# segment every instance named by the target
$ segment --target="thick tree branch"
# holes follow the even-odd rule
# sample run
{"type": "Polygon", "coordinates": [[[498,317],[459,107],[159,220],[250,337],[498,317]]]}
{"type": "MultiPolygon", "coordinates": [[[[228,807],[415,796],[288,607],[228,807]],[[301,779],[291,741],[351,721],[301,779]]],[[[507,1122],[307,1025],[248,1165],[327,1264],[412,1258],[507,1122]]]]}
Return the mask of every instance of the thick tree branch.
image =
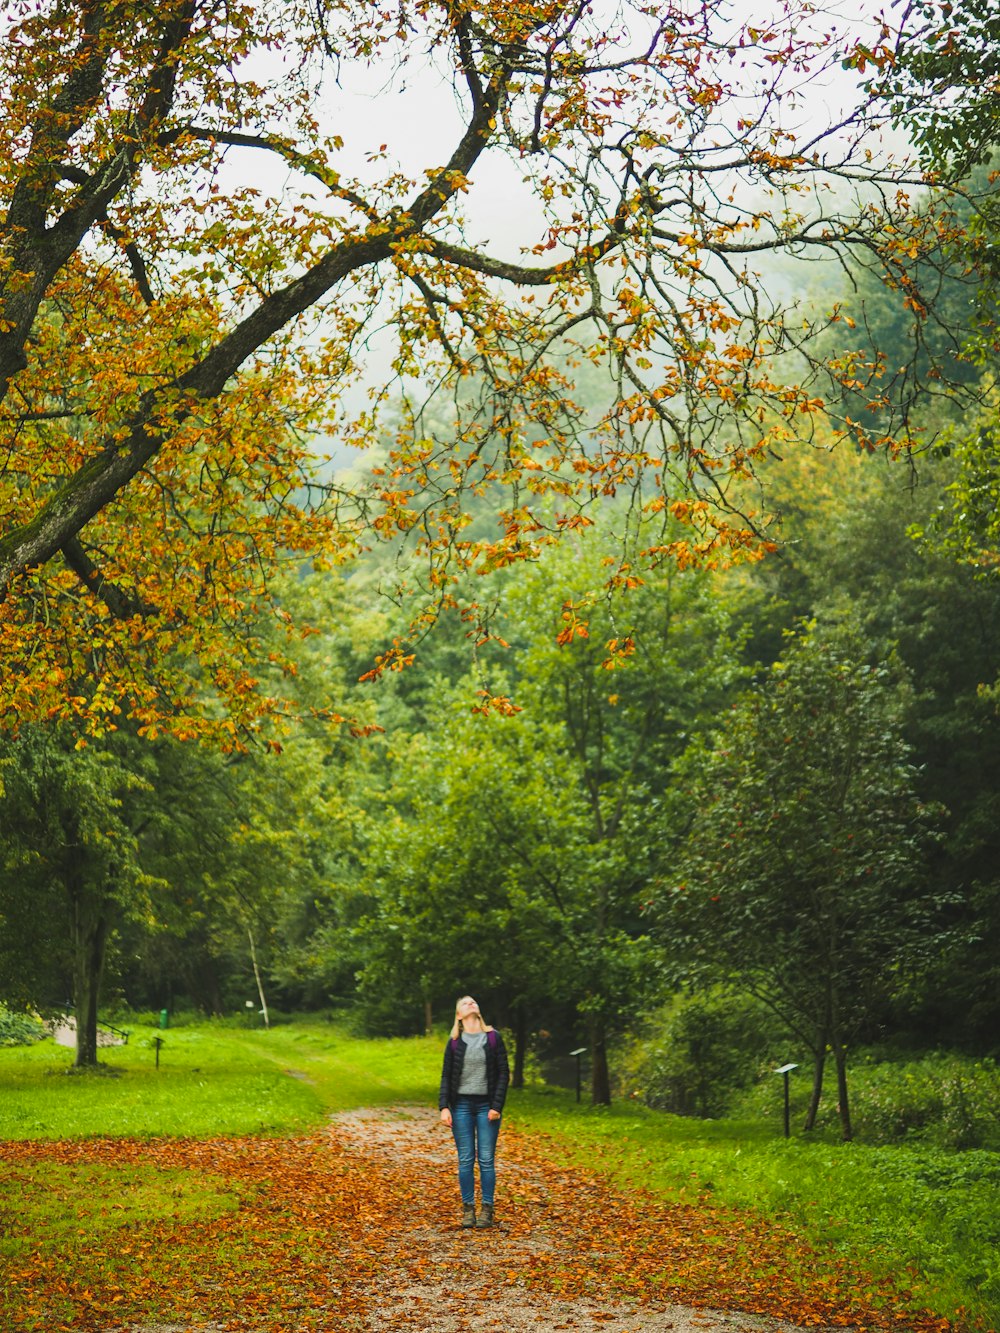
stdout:
{"type": "Polygon", "coordinates": [[[82,544],[77,537],[71,537],[63,545],[62,552],[67,564],[89,590],[100,598],[117,619],[130,619],[137,616],[144,617],[155,614],[156,608],[139,598],[128,594],[116,585],[103,577],[84,549],[82,544]]]}
{"type": "MultiPolygon", "coordinates": [[[[128,259],[138,291],[147,305],[152,305],[156,299],[149,282],[148,271],[142,255],[135,243],[127,239],[125,233],[111,222],[106,209],[97,219],[101,227],[119,246],[128,259]]],[[[63,178],[82,186],[89,185],[91,178],[89,174],[78,168],[65,164],[60,168],[63,178]]]]}
{"type": "Polygon", "coordinates": [[[27,155],[12,195],[4,230],[9,235],[41,236],[59,176],[54,167],[62,156],[66,146],[83,124],[86,110],[100,93],[110,48],[100,40],[107,15],[103,3],[83,6],[83,24],[79,42],[75,50],[67,53],[68,74],[62,86],[37,118],[27,155]]]}
{"type": "Polygon", "coordinates": [[[189,138],[236,147],[242,147],[275,153],[292,167],[322,184],[331,195],[350,204],[372,221],[376,221],[379,215],[376,208],[355,191],[341,184],[339,174],[307,154],[301,153],[288,141],[271,136],[241,133],[190,124],[161,135],[158,141],[162,148],[185,138],[189,138]]]}
{"type": "Polygon", "coordinates": [[[269,296],[222,339],[204,357],[171,384],[144,394],[122,438],[116,438],[68,479],[28,523],[0,539],[0,598],[18,574],[45,562],[66,545],[158,452],[166,435],[189,418],[199,400],[215,398],[238,368],[277,331],[308,309],[349,274],[381,262],[421,230],[462,187],[466,174],[483,150],[491,134],[504,85],[504,75],[498,71],[448,163],[416,197],[408,209],[372,226],[362,237],[340,243],[299,278],[269,296]]]}
{"type": "Polygon", "coordinates": [[[4,232],[10,240],[11,271],[19,276],[17,283],[7,283],[0,309],[0,402],[5,397],[12,378],[26,367],[25,346],[37,313],[54,277],[75,252],[89,230],[107,215],[110,204],[136,172],[142,144],[150,129],[167,115],[175,94],[181,51],[190,34],[195,11],[195,0],[185,0],[164,24],[157,57],[146,79],[146,94],[127,136],[122,137],[115,151],[86,180],[71,203],[52,226],[44,226],[57,181],[68,174],[62,161],[66,144],[79,127],[77,112],[100,94],[108,51],[102,49],[100,24],[95,18],[82,43],[96,52],[85,61],[78,88],[72,78],[40,119],[46,131],[36,130],[38,148],[33,166],[22,171],[4,232]]]}
{"type": "Polygon", "coordinates": [[[478,108],[484,100],[484,90],[474,56],[472,37],[475,30],[468,12],[463,10],[456,25],[457,41],[461,64],[461,68],[471,95],[473,108],[478,108]]]}
{"type": "Polygon", "coordinates": [[[575,260],[540,268],[535,268],[497,259],[437,238],[429,238],[425,243],[424,252],[463,269],[524,286],[551,286],[576,266],[575,260]]]}

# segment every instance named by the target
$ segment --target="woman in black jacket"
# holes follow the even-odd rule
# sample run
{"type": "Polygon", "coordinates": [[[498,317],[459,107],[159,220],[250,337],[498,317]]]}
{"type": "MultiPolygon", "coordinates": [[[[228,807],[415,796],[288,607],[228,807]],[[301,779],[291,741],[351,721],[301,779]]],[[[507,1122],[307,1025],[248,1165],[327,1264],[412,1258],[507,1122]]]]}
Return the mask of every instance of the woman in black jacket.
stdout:
{"type": "Polygon", "coordinates": [[[444,1054],[439,1100],[440,1117],[443,1123],[451,1127],[457,1148],[459,1184],[463,1206],[461,1226],[484,1228],[494,1225],[495,1151],[509,1079],[509,1068],[506,1050],[500,1033],[484,1023],[477,1002],[469,995],[457,1000],[455,1020],[444,1054]],[[481,1208],[477,1219],[475,1205],[475,1163],[479,1163],[481,1208]]]}

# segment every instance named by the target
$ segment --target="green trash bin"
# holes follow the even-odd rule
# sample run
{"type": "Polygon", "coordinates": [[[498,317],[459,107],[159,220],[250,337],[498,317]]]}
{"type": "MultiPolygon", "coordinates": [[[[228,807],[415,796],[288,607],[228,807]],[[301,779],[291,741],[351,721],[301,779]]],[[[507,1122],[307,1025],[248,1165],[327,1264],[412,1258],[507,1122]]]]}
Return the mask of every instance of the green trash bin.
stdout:
{"type": "Polygon", "coordinates": [[[159,1025],[160,1029],[167,1029],[169,1025],[169,1014],[166,1008],[160,1010],[159,1019],[159,1025]]]}

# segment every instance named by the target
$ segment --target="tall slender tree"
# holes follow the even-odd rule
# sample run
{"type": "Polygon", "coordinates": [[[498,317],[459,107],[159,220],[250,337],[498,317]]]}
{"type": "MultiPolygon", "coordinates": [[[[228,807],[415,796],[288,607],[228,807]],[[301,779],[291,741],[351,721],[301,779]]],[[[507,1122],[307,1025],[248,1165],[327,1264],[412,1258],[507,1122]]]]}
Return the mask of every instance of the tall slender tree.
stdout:
{"type": "Polygon", "coordinates": [[[54,1008],[67,997],[44,990],[58,981],[52,976],[51,957],[61,959],[71,991],[77,1030],[76,1065],[85,1068],[97,1064],[98,1003],[111,932],[122,913],[144,911],[155,882],[141,867],[136,836],[125,806],[144,780],[112,750],[75,750],[72,737],[51,728],[29,728],[3,746],[0,836],[0,917],[18,920],[22,945],[34,963],[29,991],[30,1001],[54,1008]],[[36,910],[45,903],[52,915],[36,910]]]}
{"type": "Polygon", "coordinates": [[[914,957],[933,951],[938,899],[922,861],[933,815],[920,801],[902,732],[898,693],[887,667],[868,664],[865,642],[848,630],[802,632],[788,643],[785,658],[727,716],[714,747],[696,750],[689,756],[691,827],[679,873],[656,904],[662,939],[674,977],[738,983],[773,1008],[813,1050],[815,1079],[806,1127],[813,1127],[822,1090],[826,1053],[831,1050],[836,1066],[838,1103],[844,1139],[852,1137],[846,1061],[847,1050],[874,1001],[914,957]]]}

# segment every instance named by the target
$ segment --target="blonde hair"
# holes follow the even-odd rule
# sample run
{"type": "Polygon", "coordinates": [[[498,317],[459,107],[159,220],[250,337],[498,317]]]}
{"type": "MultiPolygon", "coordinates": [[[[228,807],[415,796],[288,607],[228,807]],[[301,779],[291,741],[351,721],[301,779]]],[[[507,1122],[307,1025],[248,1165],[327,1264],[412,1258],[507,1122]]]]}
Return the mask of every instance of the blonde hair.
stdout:
{"type": "MultiPolygon", "coordinates": [[[[458,1015],[458,1007],[463,1000],[475,998],[469,995],[461,995],[456,1001],[455,1019],[450,1034],[451,1038],[457,1040],[460,1034],[463,1029],[463,1025],[458,1015]]],[[[480,1013],[480,1018],[484,1031],[488,1032],[493,1030],[491,1026],[487,1024],[480,1013]]]]}

